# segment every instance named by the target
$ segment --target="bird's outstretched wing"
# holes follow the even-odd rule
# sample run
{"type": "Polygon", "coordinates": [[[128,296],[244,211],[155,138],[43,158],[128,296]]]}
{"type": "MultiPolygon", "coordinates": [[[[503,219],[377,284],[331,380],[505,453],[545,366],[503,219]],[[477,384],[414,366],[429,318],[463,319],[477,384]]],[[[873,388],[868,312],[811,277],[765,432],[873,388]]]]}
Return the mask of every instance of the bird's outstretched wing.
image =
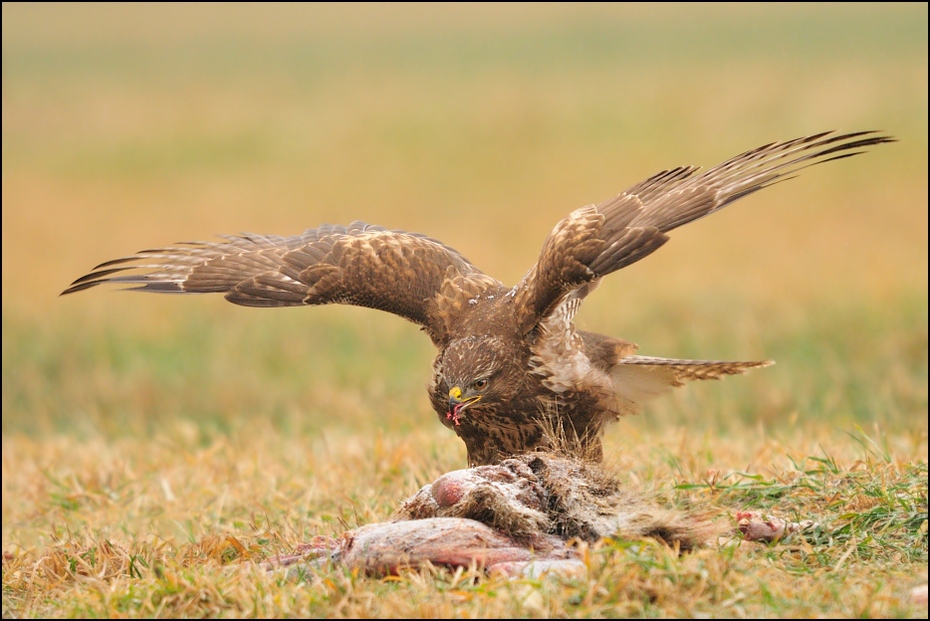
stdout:
{"type": "Polygon", "coordinates": [[[559,314],[571,314],[598,279],[635,262],[652,253],[668,240],[667,232],[718,210],[741,198],[791,177],[806,167],[859,154],[863,148],[895,140],[872,131],[836,135],[830,132],[765,145],[732,158],[697,175],[698,167],[681,167],[661,172],[632,187],[606,202],[577,209],[557,224],[544,243],[537,263],[515,288],[516,308],[520,315],[518,324],[525,334],[549,318],[564,302],[568,305],[559,314]]]}
{"type": "Polygon", "coordinates": [[[142,251],[133,256],[106,262],[72,283],[61,295],[80,291],[105,283],[137,284],[132,290],[163,293],[222,293],[229,302],[250,307],[276,307],[341,303],[377,309],[396,314],[422,326],[436,344],[446,341],[449,321],[442,312],[450,303],[439,298],[453,296],[456,288],[479,288],[501,284],[482,273],[456,251],[435,240],[419,234],[391,230],[355,221],[347,227],[327,225],[290,237],[250,235],[224,236],[223,242],[186,242],[164,248],[142,251]]]}
{"type": "Polygon", "coordinates": [[[686,381],[703,380],[716,380],[728,375],[736,375],[745,373],[753,369],[767,367],[775,363],[771,360],[742,362],[711,360],[690,360],[631,355],[618,360],[608,371],[614,391],[619,401],[618,414],[622,415],[638,413],[645,402],[684,385],[686,381]]]}

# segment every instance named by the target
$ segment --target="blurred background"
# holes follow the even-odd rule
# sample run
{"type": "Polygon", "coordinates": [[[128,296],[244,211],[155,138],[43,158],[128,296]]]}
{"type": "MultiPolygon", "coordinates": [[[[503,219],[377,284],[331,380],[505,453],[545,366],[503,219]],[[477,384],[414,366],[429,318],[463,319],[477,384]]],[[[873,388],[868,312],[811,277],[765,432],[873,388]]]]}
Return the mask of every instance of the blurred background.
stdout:
{"type": "Polygon", "coordinates": [[[842,428],[859,425],[909,433],[927,455],[927,4],[528,4],[148,5],[3,3],[2,201],[3,438],[146,436],[177,432],[195,441],[250,432],[258,419],[278,433],[313,438],[325,433],[391,435],[428,427],[441,451],[465,451],[435,420],[424,393],[434,349],[413,324],[369,310],[341,307],[265,311],[235,307],[219,297],[144,296],[99,289],[59,299],[59,292],[98,263],[158,245],[242,232],[288,235],[322,224],[359,220],[437,237],[504,282],[513,284],[533,264],[545,235],[569,210],[600,201],[665,168],[689,164],[708,166],[767,142],[827,130],[882,129],[901,140],[856,158],[819,167],[678,231],[659,253],[608,278],[577,318],[581,327],[634,340],[645,355],[778,360],[778,367],[688,390],[615,427],[614,445],[676,425],[723,435],[762,425],[776,436],[815,420],[842,428]]]}

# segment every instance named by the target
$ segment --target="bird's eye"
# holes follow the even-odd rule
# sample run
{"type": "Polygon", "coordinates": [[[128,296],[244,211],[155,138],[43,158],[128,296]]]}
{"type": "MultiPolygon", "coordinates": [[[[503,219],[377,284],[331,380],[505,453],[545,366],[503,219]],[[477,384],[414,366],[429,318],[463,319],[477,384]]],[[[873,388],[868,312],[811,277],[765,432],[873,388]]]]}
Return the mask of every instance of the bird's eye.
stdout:
{"type": "Polygon", "coordinates": [[[472,387],[478,390],[484,390],[488,385],[488,379],[481,379],[476,381],[472,385],[472,387]]]}

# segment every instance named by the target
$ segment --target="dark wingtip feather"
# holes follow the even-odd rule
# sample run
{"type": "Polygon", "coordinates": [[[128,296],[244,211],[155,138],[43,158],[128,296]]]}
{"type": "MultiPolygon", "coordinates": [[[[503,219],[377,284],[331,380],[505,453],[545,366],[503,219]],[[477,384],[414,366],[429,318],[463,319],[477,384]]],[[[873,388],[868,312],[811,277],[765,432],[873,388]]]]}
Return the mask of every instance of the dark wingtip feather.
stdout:
{"type": "Polygon", "coordinates": [[[80,281],[84,281],[86,277],[84,277],[71,285],[59,294],[59,297],[88,289],[100,284],[104,281],[97,280],[93,281],[78,282],[80,281]]]}
{"type": "Polygon", "coordinates": [[[142,291],[158,293],[187,293],[179,283],[173,281],[165,282],[145,281],[145,276],[106,277],[110,273],[120,271],[125,268],[114,270],[109,270],[105,272],[92,273],[80,278],[59,294],[59,297],[82,291],[107,283],[145,283],[135,287],[122,289],[128,291],[142,291]]]}
{"type": "MultiPolygon", "coordinates": [[[[92,269],[95,273],[103,268],[110,268],[111,266],[124,264],[133,261],[139,260],[143,258],[143,252],[140,252],[133,256],[118,258],[119,259],[110,260],[100,264],[92,269]]],[[[155,251],[143,251],[148,253],[154,252],[155,251]]],[[[122,269],[129,269],[129,267],[119,268],[122,269]]]]}
{"type": "Polygon", "coordinates": [[[63,291],[58,295],[61,296],[85,290],[104,283],[120,279],[118,278],[112,278],[111,276],[116,273],[131,269],[131,266],[120,267],[104,269],[99,268],[112,265],[125,261],[125,259],[120,259],[102,264],[89,273],[75,280],[63,291]]]}
{"type": "MultiPolygon", "coordinates": [[[[151,281],[136,287],[127,288],[128,291],[138,291],[160,293],[187,293],[181,285],[182,284],[172,281],[151,281]]],[[[139,282],[142,280],[138,278],[131,280],[127,278],[126,282],[139,282]]],[[[120,279],[113,279],[114,283],[120,279]]]]}
{"type": "MultiPolygon", "coordinates": [[[[107,277],[115,273],[129,269],[128,267],[121,267],[119,268],[114,268],[103,270],[96,269],[90,273],[83,276],[71,283],[71,287],[92,280],[99,284],[109,279],[107,277]]],[[[113,264],[113,262],[109,262],[109,264],[113,264]]]]}

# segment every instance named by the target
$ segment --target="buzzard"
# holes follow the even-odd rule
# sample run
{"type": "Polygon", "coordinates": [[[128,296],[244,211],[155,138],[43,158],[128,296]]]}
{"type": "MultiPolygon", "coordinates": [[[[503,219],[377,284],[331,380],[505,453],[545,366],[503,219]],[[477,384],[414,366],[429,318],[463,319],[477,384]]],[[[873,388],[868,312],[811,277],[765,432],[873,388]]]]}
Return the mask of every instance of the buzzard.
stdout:
{"type": "Polygon", "coordinates": [[[768,144],[741,154],[703,172],[690,165],[663,171],[600,204],[581,207],[559,221],[544,242],[537,263],[511,288],[482,272],[453,248],[427,236],[355,222],[346,227],[326,225],[289,237],[255,235],[225,236],[219,242],[186,242],[103,263],[72,283],[62,296],[107,283],[130,283],[132,290],[162,293],[221,293],[232,303],[253,307],[277,307],[342,303],[387,311],[418,324],[438,349],[428,387],[430,400],[440,420],[465,442],[470,466],[494,464],[512,456],[555,447],[599,460],[602,432],[608,423],[638,410],[642,402],[691,380],[715,379],[770,365],[772,361],[685,360],[638,355],[635,343],[575,328],[572,320],[584,298],[596,288],[602,278],[649,255],[665,243],[672,229],[717,211],[739,199],[788,178],[807,166],[860,154],[863,148],[895,140],[872,130],[839,135],[829,132],[768,144]]]}

